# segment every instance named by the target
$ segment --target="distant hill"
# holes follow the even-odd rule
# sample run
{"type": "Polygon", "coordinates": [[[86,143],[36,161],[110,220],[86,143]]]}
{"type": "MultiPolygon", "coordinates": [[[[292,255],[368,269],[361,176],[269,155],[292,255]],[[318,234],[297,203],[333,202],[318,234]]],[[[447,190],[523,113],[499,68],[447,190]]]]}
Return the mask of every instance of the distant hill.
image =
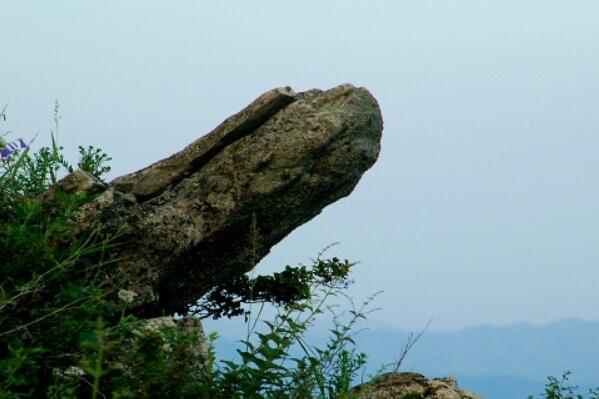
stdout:
{"type": "MultiPolygon", "coordinates": [[[[425,333],[405,359],[402,369],[418,371],[432,377],[450,375],[456,375],[461,386],[484,395],[487,399],[526,398],[526,394],[535,394],[542,391],[547,375],[561,376],[564,370],[572,371],[572,381],[581,386],[599,386],[599,322],[589,322],[578,320],[563,320],[545,325],[518,324],[504,327],[490,326],[481,326],[448,333],[425,333]]],[[[408,333],[389,330],[364,331],[356,340],[359,349],[369,354],[371,367],[392,360],[398,356],[408,333]]]]}
{"type": "MultiPolygon", "coordinates": [[[[405,371],[413,370],[431,377],[436,377],[452,375],[458,377],[459,384],[463,387],[483,395],[488,399],[525,399],[527,395],[541,393],[548,375],[560,376],[565,369],[572,372],[571,382],[582,387],[599,386],[599,323],[577,320],[563,320],[545,325],[516,324],[509,326],[481,326],[453,332],[426,332],[406,358],[401,368],[405,371]]],[[[395,361],[399,355],[408,333],[389,329],[378,329],[363,332],[355,338],[358,349],[368,354],[369,366],[366,374],[375,372],[379,365],[395,361]]],[[[234,355],[235,344],[230,339],[221,338],[217,347],[219,355],[227,357],[234,355]]],[[[320,341],[326,332],[318,331],[315,340],[320,341]]]]}

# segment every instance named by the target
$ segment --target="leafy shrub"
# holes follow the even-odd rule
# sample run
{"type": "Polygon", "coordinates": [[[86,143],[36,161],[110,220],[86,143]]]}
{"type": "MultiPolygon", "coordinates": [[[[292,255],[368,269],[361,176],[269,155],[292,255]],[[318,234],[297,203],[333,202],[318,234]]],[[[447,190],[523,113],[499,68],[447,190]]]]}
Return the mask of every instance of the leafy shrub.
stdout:
{"type": "MultiPolygon", "coordinates": [[[[579,393],[579,387],[568,384],[570,372],[565,371],[559,379],[553,376],[548,377],[548,381],[545,386],[545,391],[541,394],[541,398],[548,399],[599,399],[599,388],[595,389],[590,389],[586,397],[579,393]]],[[[527,398],[530,399],[535,399],[532,395],[527,398]]]]}
{"type": "MultiPolygon", "coordinates": [[[[343,294],[338,286],[328,286],[318,283],[310,285],[310,292],[305,299],[280,308],[273,321],[249,319],[251,329],[247,339],[243,341],[244,349],[238,349],[240,362],[224,361],[214,367],[209,385],[212,389],[209,397],[222,398],[307,398],[311,397],[326,398],[340,398],[349,397],[351,384],[356,374],[366,362],[366,355],[355,350],[352,338],[352,330],[358,320],[364,318],[369,311],[370,298],[358,308],[352,307],[348,314],[349,319],[342,322],[332,307],[327,305],[329,299],[343,294]],[[305,339],[305,334],[318,316],[325,313],[332,317],[333,323],[329,340],[323,347],[313,346],[305,339]],[[264,323],[265,332],[254,331],[258,322],[264,323]],[[296,357],[292,353],[299,353],[296,357]]],[[[335,260],[324,260],[318,257],[313,266],[317,268],[321,262],[339,262],[335,260]]]]}
{"type": "MultiPolygon", "coordinates": [[[[96,231],[76,233],[73,222],[79,206],[93,199],[93,195],[61,193],[56,184],[61,175],[71,172],[75,168],[65,159],[53,133],[51,145],[33,153],[25,141],[0,141],[0,347],[0,398],[77,398],[81,397],[146,398],[347,398],[352,378],[365,362],[365,355],[354,351],[351,329],[367,312],[368,300],[358,309],[352,308],[349,319],[343,324],[327,301],[334,297],[342,297],[352,263],[318,257],[311,266],[288,267],[272,276],[236,276],[208,294],[198,305],[195,312],[204,317],[245,315],[249,330],[238,360],[216,361],[213,348],[205,357],[197,349],[202,343],[197,334],[166,325],[156,330],[146,328],[145,322],[128,313],[125,304],[111,299],[119,288],[110,271],[117,261],[106,254],[118,243],[118,237],[100,239],[96,231]],[[324,313],[332,314],[334,321],[331,338],[323,347],[312,346],[304,336],[316,318],[324,313]],[[244,308],[243,303],[274,303],[279,311],[273,321],[260,320],[261,311],[256,317],[244,308]],[[44,195],[50,187],[55,187],[53,196],[44,195]],[[261,324],[266,330],[257,331],[261,324]]],[[[105,164],[111,158],[92,146],[79,148],[78,167],[99,178],[111,169],[105,164]]],[[[60,118],[55,107],[56,135],[60,118]]]]}
{"type": "MultiPolygon", "coordinates": [[[[115,305],[104,299],[111,291],[111,281],[103,276],[113,261],[104,258],[104,252],[114,244],[110,241],[99,240],[93,231],[80,236],[75,235],[71,222],[75,211],[92,197],[84,195],[70,195],[60,192],[50,198],[41,195],[56,182],[61,170],[68,171],[70,167],[60,152],[61,148],[52,139],[52,146],[42,148],[32,155],[28,146],[20,139],[18,148],[3,141],[2,146],[12,151],[3,151],[0,163],[0,368],[0,397],[39,397],[39,387],[51,385],[53,371],[66,368],[80,358],[80,342],[84,334],[94,330],[98,318],[116,314],[115,305]]],[[[90,172],[102,173],[102,165],[89,162],[90,172]]],[[[86,157],[91,149],[82,152],[82,157],[86,157]]]]}

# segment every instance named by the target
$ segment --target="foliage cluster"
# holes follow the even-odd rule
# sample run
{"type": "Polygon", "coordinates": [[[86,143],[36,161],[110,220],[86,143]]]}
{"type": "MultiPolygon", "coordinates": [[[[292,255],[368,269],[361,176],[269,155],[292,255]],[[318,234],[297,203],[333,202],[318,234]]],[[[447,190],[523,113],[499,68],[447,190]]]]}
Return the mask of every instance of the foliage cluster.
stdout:
{"type": "MultiPolygon", "coordinates": [[[[111,291],[111,283],[105,272],[112,262],[103,255],[114,243],[109,240],[99,240],[94,231],[80,236],[75,235],[71,221],[78,207],[90,198],[84,195],[68,195],[58,192],[52,197],[42,195],[49,186],[56,183],[61,169],[73,170],[60,153],[61,149],[53,139],[52,146],[42,148],[33,155],[27,145],[2,157],[0,167],[0,397],[39,397],[39,386],[49,386],[55,377],[54,372],[72,365],[85,356],[84,349],[80,344],[87,333],[95,329],[97,319],[114,315],[118,310],[115,305],[104,299],[111,291]]],[[[107,157],[97,157],[98,149],[81,149],[80,167],[90,173],[99,175],[107,169],[102,164],[107,157]]]]}
{"type": "MultiPolygon", "coordinates": [[[[570,372],[564,372],[560,378],[552,376],[548,377],[548,381],[545,386],[545,390],[541,395],[541,399],[599,399],[599,388],[595,389],[589,389],[588,396],[585,396],[580,392],[578,387],[568,383],[570,372]]],[[[532,395],[527,398],[530,399],[535,399],[532,395]]]]}
{"type": "Polygon", "coordinates": [[[254,278],[245,274],[226,280],[215,286],[195,308],[193,312],[204,317],[211,316],[215,319],[225,316],[230,317],[247,314],[244,304],[269,302],[281,306],[285,306],[309,299],[312,293],[310,288],[317,286],[339,289],[346,288],[349,284],[347,277],[352,265],[348,260],[342,261],[335,257],[331,259],[323,259],[319,257],[311,267],[301,265],[296,267],[286,266],[282,272],[276,272],[271,275],[261,275],[254,278]]]}
{"type": "MultiPolygon", "coordinates": [[[[365,362],[365,355],[355,351],[351,337],[352,326],[366,313],[366,308],[352,309],[348,322],[342,323],[335,317],[330,340],[322,347],[311,346],[303,336],[319,314],[335,312],[326,302],[332,297],[341,295],[351,266],[351,262],[319,258],[311,266],[287,267],[283,272],[254,278],[243,276],[231,280],[220,297],[213,293],[198,304],[199,312],[215,317],[245,314],[249,331],[238,359],[217,362],[211,345],[207,353],[198,350],[202,343],[198,334],[192,331],[166,325],[154,330],[128,312],[125,304],[112,300],[120,285],[110,277],[115,261],[108,256],[109,250],[118,244],[118,238],[101,239],[96,232],[76,233],[74,219],[80,206],[94,198],[89,195],[61,193],[56,184],[61,174],[73,171],[53,133],[51,145],[33,153],[28,145],[12,146],[0,160],[0,398],[76,398],[80,397],[147,398],[301,398],[309,397],[336,398],[346,397],[355,374],[365,362]],[[243,302],[271,302],[277,305],[278,312],[272,321],[261,321],[242,308],[243,302]],[[52,197],[45,194],[50,187],[54,188],[52,197]]],[[[109,171],[107,155],[95,147],[80,148],[79,168],[98,177],[109,171]]],[[[0,150],[7,147],[6,141],[0,141],[0,150]]],[[[216,335],[211,335],[210,342],[214,342],[216,335]]]]}

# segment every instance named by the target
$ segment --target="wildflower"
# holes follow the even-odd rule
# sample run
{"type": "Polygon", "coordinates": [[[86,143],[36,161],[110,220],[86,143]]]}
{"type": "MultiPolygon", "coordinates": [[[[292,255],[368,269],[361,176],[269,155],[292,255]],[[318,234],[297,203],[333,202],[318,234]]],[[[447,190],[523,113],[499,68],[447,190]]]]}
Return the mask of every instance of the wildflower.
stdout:
{"type": "Polygon", "coordinates": [[[29,146],[27,145],[21,138],[17,140],[9,143],[0,143],[1,147],[0,148],[0,157],[4,159],[9,157],[15,151],[20,148],[25,148],[29,146]]]}

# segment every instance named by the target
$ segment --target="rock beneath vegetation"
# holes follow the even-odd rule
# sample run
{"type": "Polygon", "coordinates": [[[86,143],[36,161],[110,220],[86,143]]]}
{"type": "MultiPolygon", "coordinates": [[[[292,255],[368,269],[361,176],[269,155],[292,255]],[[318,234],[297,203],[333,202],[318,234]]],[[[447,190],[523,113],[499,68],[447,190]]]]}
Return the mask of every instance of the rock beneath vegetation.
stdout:
{"type": "Polygon", "coordinates": [[[78,224],[80,231],[93,229],[106,237],[118,234],[116,247],[111,255],[118,258],[118,292],[136,313],[145,317],[154,317],[186,311],[199,298],[224,279],[251,270],[272,247],[297,227],[313,218],[327,205],[350,194],[366,170],[372,166],[378,157],[383,123],[377,102],[367,90],[346,84],[327,91],[313,90],[299,94],[288,88],[274,89],[264,94],[240,112],[232,116],[211,132],[170,157],[132,174],[120,177],[105,186],[85,175],[69,176],[60,183],[71,192],[89,190],[100,193],[80,210],[78,224]]]}
{"type": "Polygon", "coordinates": [[[440,378],[429,380],[421,374],[409,372],[393,372],[382,375],[367,383],[358,386],[353,389],[356,399],[483,399],[482,397],[471,392],[463,390],[458,388],[456,379],[453,377],[440,378]]]}
{"type": "MultiPolygon", "coordinates": [[[[63,178],[57,183],[61,191],[70,194],[80,194],[84,193],[91,194],[103,192],[107,189],[108,185],[97,178],[81,170],[76,170],[63,178]]],[[[53,201],[56,197],[56,187],[50,187],[47,191],[42,194],[42,201],[53,201]]]]}
{"type": "MultiPolygon", "coordinates": [[[[141,320],[128,339],[120,341],[118,346],[112,345],[110,357],[113,362],[118,365],[118,369],[124,370],[129,376],[133,371],[123,364],[122,360],[133,353],[142,353],[155,345],[161,347],[163,356],[176,359],[181,362],[181,366],[192,367],[200,374],[209,376],[212,365],[210,358],[210,352],[200,319],[192,316],[179,318],[164,316],[141,320]]],[[[89,371],[84,371],[81,367],[70,366],[64,369],[53,369],[54,377],[64,383],[71,384],[75,383],[85,376],[89,376],[89,371]]],[[[113,333],[116,326],[107,330],[109,336],[113,333]]]]}
{"type": "Polygon", "coordinates": [[[164,343],[164,347],[166,351],[172,351],[176,348],[171,348],[167,338],[164,332],[170,330],[180,337],[185,337],[191,344],[187,346],[190,348],[192,357],[195,361],[194,366],[203,371],[209,370],[210,366],[209,361],[209,350],[208,345],[200,319],[192,316],[179,318],[178,319],[168,316],[163,316],[144,320],[144,326],[143,331],[139,331],[139,334],[155,333],[164,343]]]}

